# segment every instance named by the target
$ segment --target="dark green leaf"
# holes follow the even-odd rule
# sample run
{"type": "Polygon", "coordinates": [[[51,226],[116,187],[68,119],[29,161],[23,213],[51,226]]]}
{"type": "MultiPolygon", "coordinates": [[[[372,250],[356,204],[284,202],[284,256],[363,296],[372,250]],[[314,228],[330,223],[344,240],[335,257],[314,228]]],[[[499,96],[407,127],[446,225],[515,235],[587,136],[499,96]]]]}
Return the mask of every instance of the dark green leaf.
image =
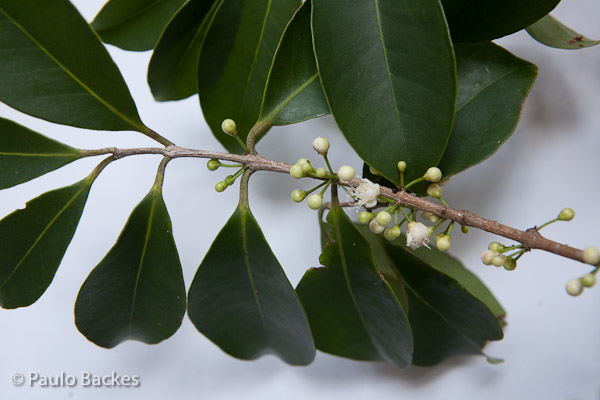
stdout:
{"type": "Polygon", "coordinates": [[[198,62],[200,51],[213,17],[224,0],[191,0],[182,7],[169,23],[156,46],[149,64],[148,75],[148,82],[152,91],[154,98],[159,101],[179,100],[191,96],[197,92],[197,86],[198,62]]]}
{"type": "Polygon", "coordinates": [[[454,57],[448,30],[440,3],[435,0],[385,0],[354,2],[349,7],[346,0],[313,0],[312,24],[315,52],[322,85],[334,118],[349,143],[363,160],[393,182],[399,183],[399,174],[396,167],[398,161],[403,160],[409,165],[406,174],[409,181],[422,175],[427,168],[437,164],[443,153],[452,127],[456,94],[456,77],[454,57]]]}
{"type": "Polygon", "coordinates": [[[15,211],[0,221],[0,292],[0,305],[4,308],[14,308],[27,306],[35,302],[45,291],[52,281],[62,259],[78,225],[94,176],[90,176],[76,184],[46,193],[28,202],[25,209],[15,211]]]}
{"type": "Polygon", "coordinates": [[[68,0],[0,0],[0,82],[0,100],[20,111],[52,122],[84,128],[103,130],[129,130],[148,131],[139,118],[135,105],[119,71],[102,44],[86,22],[68,0]]]}
{"type": "Polygon", "coordinates": [[[267,122],[271,125],[283,125],[300,122],[308,119],[328,114],[329,110],[320,82],[314,56],[310,23],[311,7],[310,1],[306,1],[296,13],[286,29],[277,50],[269,75],[259,119],[263,123],[267,122]]]}
{"type": "Polygon", "coordinates": [[[95,18],[91,25],[98,33],[104,42],[114,45],[126,50],[141,51],[153,49],[163,30],[173,15],[188,0],[109,0],[95,18]]]}
{"type": "Polygon", "coordinates": [[[490,157],[512,134],[517,126],[525,99],[531,88],[537,75],[537,66],[516,57],[507,51],[492,43],[455,45],[458,76],[458,91],[455,120],[452,133],[445,152],[438,166],[446,177],[455,174],[490,157]]]}
{"type": "Polygon", "coordinates": [[[82,153],[78,150],[53,140],[7,119],[0,118],[0,189],[8,188],[27,181],[51,171],[82,157],[82,153]]]}
{"type": "Polygon", "coordinates": [[[561,0],[530,0],[526,1],[518,0],[442,0],[448,23],[450,27],[453,42],[485,42],[516,32],[529,26],[550,12],[561,0]]]}
{"type": "Polygon", "coordinates": [[[386,243],[385,245],[391,264],[400,272],[409,302],[408,316],[412,329],[414,340],[413,364],[426,366],[436,364],[451,356],[462,354],[482,354],[481,350],[488,340],[500,340],[503,336],[499,321],[490,309],[451,277],[433,268],[403,247],[386,243]]]}
{"type": "Polygon", "coordinates": [[[258,118],[268,73],[273,60],[273,56],[285,27],[300,4],[299,0],[229,0],[224,2],[218,11],[207,34],[206,39],[201,51],[198,73],[198,91],[204,115],[214,135],[230,151],[241,151],[240,147],[235,140],[221,131],[221,124],[224,119],[230,118],[236,121],[239,136],[245,140],[249,131],[258,118]]]}
{"type": "Polygon", "coordinates": [[[412,349],[411,331],[404,311],[385,280],[378,272],[371,255],[371,250],[367,240],[356,228],[341,208],[335,206],[329,213],[327,218],[332,230],[332,235],[335,241],[326,246],[319,260],[325,267],[308,270],[296,289],[309,318],[317,348],[325,352],[345,357],[362,360],[373,360],[384,359],[400,368],[410,365],[412,349]]]}
{"type": "Polygon", "coordinates": [[[218,235],[201,264],[192,283],[188,296],[188,315],[198,330],[229,354],[242,359],[255,359],[267,353],[274,353],[287,363],[295,365],[307,365],[315,358],[315,348],[306,316],[294,291],[277,260],[268,245],[256,221],[248,208],[240,205],[218,235]]]}
{"type": "Polygon", "coordinates": [[[545,45],[552,47],[564,49],[580,49],[594,46],[600,43],[600,40],[596,40],[590,39],[572,30],[550,15],[545,16],[527,28],[527,32],[537,41],[545,45]]]}
{"type": "Polygon", "coordinates": [[[172,234],[171,222],[159,187],[155,186],[133,211],[116,243],[100,263],[90,274],[82,285],[75,304],[75,320],[78,330],[91,341],[102,347],[111,348],[128,339],[132,339],[152,344],[157,343],[173,335],[179,327],[185,313],[186,302],[185,289],[180,261],[172,234]]]}

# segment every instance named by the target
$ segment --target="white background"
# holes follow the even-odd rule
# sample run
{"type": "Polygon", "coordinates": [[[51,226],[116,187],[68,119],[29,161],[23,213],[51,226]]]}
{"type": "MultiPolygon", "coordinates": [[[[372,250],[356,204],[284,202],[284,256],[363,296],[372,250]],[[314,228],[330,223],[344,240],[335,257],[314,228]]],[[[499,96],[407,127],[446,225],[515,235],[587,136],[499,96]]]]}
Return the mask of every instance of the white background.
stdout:
{"type": "MultiPolygon", "coordinates": [[[[377,396],[407,399],[593,399],[600,399],[600,286],[575,299],[565,294],[564,283],[589,271],[580,263],[537,251],[523,257],[514,273],[481,265],[479,256],[495,236],[473,230],[466,236],[456,233],[451,251],[486,282],[508,311],[505,340],[488,345],[486,353],[506,360],[502,365],[490,365],[481,357],[457,357],[433,368],[410,368],[401,372],[383,363],[356,362],[319,353],[314,363],[307,367],[290,367],[271,355],[254,362],[239,361],[228,356],[195,330],[186,316],[177,334],[157,346],[128,341],[109,351],[87,341],[74,326],[73,307],[79,287],[91,270],[113,245],[132,208],[140,201],[152,184],[159,158],[154,156],[131,157],[111,164],[94,183],[81,223],[51,286],[36,304],[24,309],[0,310],[0,399],[74,398],[99,399],[152,398],[193,396],[200,399],[265,398],[302,399],[357,399],[377,396]],[[10,376],[17,373],[57,376],[62,372],[80,378],[83,371],[108,376],[113,371],[121,375],[139,375],[140,388],[45,388],[13,387],[10,376]]],[[[551,238],[581,248],[600,243],[598,209],[598,170],[600,151],[600,47],[575,52],[547,48],[532,40],[526,33],[519,33],[497,41],[512,52],[537,64],[541,70],[515,135],[486,162],[454,178],[444,190],[450,204],[525,230],[554,217],[563,207],[570,206],[578,213],[573,222],[553,225],[543,232],[551,238]]],[[[236,207],[236,188],[218,195],[212,188],[226,174],[221,171],[208,173],[204,160],[180,159],[168,164],[164,195],[172,220],[188,287],[210,243],[236,207]]],[[[251,179],[250,202],[255,215],[294,287],[308,267],[317,265],[319,250],[316,214],[304,205],[292,203],[288,195],[293,188],[309,186],[283,175],[259,173],[251,179]]],[[[129,85],[144,123],[180,145],[202,149],[222,149],[204,123],[196,96],[178,103],[154,103],[144,78],[150,53],[130,53],[108,46],[129,85]]],[[[303,156],[315,159],[310,144],[315,136],[327,136],[332,144],[330,155],[333,165],[350,164],[359,169],[361,164],[328,117],[293,126],[273,129],[259,146],[260,154],[290,163],[303,156]]],[[[39,121],[0,104],[0,115],[78,148],[147,146],[155,143],[138,133],[86,131],[39,121]]],[[[102,158],[82,160],[33,181],[0,193],[0,215],[4,216],[45,191],[70,184],[86,176],[102,158]]],[[[596,0],[564,0],[553,14],[586,36],[600,38],[599,10],[596,0]]],[[[88,22],[102,6],[103,0],[74,0],[88,22]]]]}

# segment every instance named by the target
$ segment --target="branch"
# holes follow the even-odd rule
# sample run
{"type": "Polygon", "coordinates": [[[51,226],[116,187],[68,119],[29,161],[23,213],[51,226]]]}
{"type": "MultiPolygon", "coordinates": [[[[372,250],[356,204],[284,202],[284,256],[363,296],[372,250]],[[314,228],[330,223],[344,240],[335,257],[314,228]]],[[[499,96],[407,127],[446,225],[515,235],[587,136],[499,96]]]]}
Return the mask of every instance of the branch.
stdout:
{"type": "MultiPolygon", "coordinates": [[[[536,249],[547,251],[558,255],[584,263],[582,255],[583,251],[545,238],[534,228],[522,231],[479,216],[467,210],[461,210],[446,206],[401,190],[381,187],[381,194],[396,201],[399,205],[413,207],[417,209],[430,212],[439,216],[456,222],[462,225],[476,228],[517,241],[523,244],[527,250],[536,249]]],[[[102,154],[113,153],[114,160],[134,155],[149,154],[162,155],[171,158],[191,157],[196,158],[211,158],[236,162],[243,164],[252,171],[269,171],[288,174],[291,164],[268,159],[256,154],[248,154],[242,155],[211,151],[189,149],[173,145],[163,148],[102,149],[102,154]]],[[[335,182],[339,185],[356,187],[361,183],[359,179],[354,179],[347,184],[335,182]]],[[[98,151],[90,151],[90,155],[98,155],[98,151]]]]}

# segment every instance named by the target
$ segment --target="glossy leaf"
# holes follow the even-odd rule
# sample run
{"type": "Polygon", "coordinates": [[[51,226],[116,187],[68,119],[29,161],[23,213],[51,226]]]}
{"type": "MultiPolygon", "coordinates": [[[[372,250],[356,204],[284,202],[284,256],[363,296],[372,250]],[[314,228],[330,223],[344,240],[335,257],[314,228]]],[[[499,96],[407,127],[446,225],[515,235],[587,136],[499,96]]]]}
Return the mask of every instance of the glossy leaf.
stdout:
{"type": "Polygon", "coordinates": [[[235,120],[240,138],[245,140],[249,131],[258,119],[268,73],[272,63],[274,54],[285,27],[300,4],[300,0],[226,0],[216,14],[208,33],[200,55],[198,74],[198,91],[204,116],[216,138],[230,151],[242,151],[235,140],[221,131],[221,122],[228,117],[235,120]]]}
{"type": "Polygon", "coordinates": [[[82,153],[78,150],[46,137],[14,122],[0,117],[0,189],[5,189],[30,180],[60,167],[82,157],[82,153]]]}
{"type": "Polygon", "coordinates": [[[594,46],[600,43],[600,40],[596,40],[590,39],[582,35],[563,24],[551,15],[547,15],[527,28],[527,32],[537,41],[545,45],[556,48],[575,50],[594,46]]]}
{"type": "Polygon", "coordinates": [[[91,176],[73,185],[45,193],[27,203],[26,208],[13,212],[0,221],[0,292],[0,306],[9,309],[28,306],[35,302],[45,291],[51,283],[79,223],[94,177],[91,176]]]}
{"type": "Polygon", "coordinates": [[[519,121],[524,101],[534,83],[537,73],[537,66],[516,57],[507,51],[492,43],[455,45],[458,76],[458,90],[455,119],[452,133],[445,152],[438,166],[446,177],[455,174],[490,157],[514,132],[519,121]]]}
{"type": "Polygon", "coordinates": [[[442,0],[443,5],[454,42],[486,42],[515,32],[524,29],[546,15],[559,4],[560,0],[531,0],[527,1],[517,0],[442,0]]]}
{"type": "Polygon", "coordinates": [[[374,264],[369,243],[355,227],[341,208],[335,206],[329,213],[327,219],[332,228],[331,232],[335,241],[326,246],[320,258],[324,267],[312,269],[306,272],[297,288],[298,295],[307,313],[318,350],[336,355],[361,360],[373,360],[384,359],[401,369],[410,365],[412,350],[411,330],[404,311],[387,283],[374,264]]]}
{"type": "Polygon", "coordinates": [[[180,261],[172,234],[171,222],[159,187],[155,186],[133,211],[115,245],[89,275],[83,284],[77,297],[75,308],[75,320],[78,330],[89,340],[102,347],[111,348],[128,339],[138,340],[150,344],[158,343],[174,334],[181,324],[185,312],[186,302],[185,289],[180,261]]]}
{"type": "Polygon", "coordinates": [[[110,0],[104,6],[92,22],[91,25],[105,42],[119,47],[125,50],[141,51],[153,49],[163,30],[173,15],[188,0],[110,0]]]}
{"type": "Polygon", "coordinates": [[[267,123],[271,125],[284,125],[299,122],[330,113],[320,82],[314,56],[310,23],[311,2],[307,0],[296,13],[288,25],[279,44],[269,75],[259,119],[263,123],[267,123]]]}
{"type": "Polygon", "coordinates": [[[490,340],[500,340],[503,336],[499,321],[491,310],[483,303],[471,294],[460,284],[449,276],[432,267],[403,247],[386,243],[385,247],[391,263],[401,275],[408,299],[408,315],[414,338],[413,364],[427,366],[436,364],[449,357],[461,354],[481,354],[482,347],[490,340]]]}
{"type": "Polygon", "coordinates": [[[399,184],[399,174],[395,165],[402,159],[410,166],[406,173],[408,181],[421,176],[428,167],[437,164],[445,148],[452,126],[456,92],[456,75],[453,51],[442,8],[437,0],[385,0],[354,2],[350,7],[345,0],[313,0],[312,23],[315,54],[322,83],[332,114],[347,140],[362,159],[392,181],[399,184]]]}
{"type": "Polygon", "coordinates": [[[148,75],[148,81],[154,98],[159,101],[179,100],[197,93],[197,86],[198,62],[200,51],[213,17],[224,0],[191,0],[180,9],[167,26],[156,46],[149,64],[148,75]]]}
{"type": "Polygon", "coordinates": [[[68,0],[0,0],[0,57],[3,61],[0,65],[0,100],[21,112],[56,123],[98,130],[138,130],[145,133],[148,129],[140,121],[135,105],[119,71],[106,50],[86,22],[68,0]]]}
{"type": "Polygon", "coordinates": [[[240,205],[215,239],[197,272],[188,294],[188,315],[198,330],[229,354],[242,359],[254,359],[272,352],[290,365],[307,365],[315,358],[315,348],[306,316],[294,291],[277,260],[268,245],[256,221],[248,208],[240,205]]]}

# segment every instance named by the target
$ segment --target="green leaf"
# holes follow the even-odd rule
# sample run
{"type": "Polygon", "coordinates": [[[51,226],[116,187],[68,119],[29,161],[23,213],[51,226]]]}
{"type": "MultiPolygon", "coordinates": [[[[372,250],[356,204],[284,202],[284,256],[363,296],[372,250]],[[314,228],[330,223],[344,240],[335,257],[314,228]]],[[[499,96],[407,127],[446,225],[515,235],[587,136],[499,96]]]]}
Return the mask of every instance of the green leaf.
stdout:
{"type": "Polygon", "coordinates": [[[443,172],[444,176],[450,176],[470,167],[488,158],[500,148],[516,129],[525,99],[534,83],[537,73],[537,66],[516,57],[502,48],[492,43],[455,45],[458,76],[458,90],[455,119],[452,133],[445,152],[438,166],[443,172]]]}
{"type": "Polygon", "coordinates": [[[188,293],[188,315],[198,330],[229,354],[242,359],[255,359],[267,353],[273,353],[289,364],[304,365],[311,363],[315,355],[315,348],[306,316],[294,291],[277,260],[268,245],[256,221],[248,208],[240,205],[215,239],[197,272],[188,293]]]}
{"type": "Polygon", "coordinates": [[[159,187],[155,185],[149,193],[134,209],[115,245],[90,274],[82,285],[75,304],[75,320],[78,330],[89,340],[102,347],[111,348],[128,339],[138,340],[150,344],[158,343],[174,334],[179,327],[185,314],[186,300],[185,289],[180,261],[172,234],[171,222],[159,187]]]}
{"type": "Polygon", "coordinates": [[[560,0],[531,0],[527,1],[517,0],[441,0],[443,5],[454,42],[486,42],[518,31],[527,27],[543,17],[556,7],[560,0]]]}
{"type": "Polygon", "coordinates": [[[78,150],[51,139],[9,120],[0,118],[0,189],[8,188],[27,181],[54,170],[82,157],[82,153],[78,150]]]}
{"type": "Polygon", "coordinates": [[[321,81],[333,116],[347,140],[361,158],[392,182],[399,183],[399,174],[396,167],[397,161],[404,160],[408,165],[406,176],[408,181],[421,176],[430,167],[437,164],[443,153],[452,127],[456,94],[456,75],[453,51],[441,4],[435,0],[383,0],[354,2],[350,8],[345,0],[313,0],[312,23],[314,46],[321,81]]]}
{"type": "Polygon", "coordinates": [[[208,32],[201,52],[198,73],[198,91],[204,116],[216,138],[230,151],[241,151],[240,147],[236,141],[221,131],[221,124],[224,119],[231,118],[236,122],[239,137],[245,141],[249,131],[258,119],[268,73],[272,63],[274,54],[285,27],[300,4],[300,0],[226,0],[218,11],[208,32]]]}
{"type": "Polygon", "coordinates": [[[544,45],[556,48],[575,50],[594,46],[600,43],[600,40],[596,40],[590,39],[582,35],[563,24],[551,15],[547,15],[530,26],[526,30],[533,38],[544,45]]]}
{"type": "Polygon", "coordinates": [[[101,43],[90,27],[68,0],[0,0],[0,82],[0,101],[24,113],[56,123],[97,130],[129,130],[148,131],[141,121],[128,89],[118,69],[101,43]]]}
{"type": "Polygon", "coordinates": [[[307,0],[296,13],[288,25],[279,44],[269,75],[259,118],[259,122],[274,125],[283,125],[295,123],[327,114],[329,110],[320,82],[313,50],[310,22],[311,8],[311,2],[307,0]]]}
{"type": "Polygon", "coordinates": [[[500,340],[503,336],[499,321],[491,310],[482,302],[471,294],[458,282],[412,254],[406,248],[386,243],[385,246],[390,262],[399,272],[407,294],[409,306],[408,316],[412,329],[414,340],[413,364],[427,366],[434,365],[449,357],[461,354],[482,354],[481,350],[488,340],[500,340]]]}
{"type": "Polygon", "coordinates": [[[159,101],[167,101],[183,99],[197,93],[198,58],[208,29],[217,10],[224,0],[191,0],[180,9],[167,26],[156,46],[149,64],[148,75],[148,81],[154,98],[159,101]]]}
{"type": "Polygon", "coordinates": [[[297,293],[307,313],[317,347],[321,351],[349,358],[361,360],[375,360],[384,359],[401,369],[410,365],[412,350],[411,331],[405,313],[385,279],[379,274],[372,258],[369,243],[353,224],[341,208],[335,206],[329,213],[327,218],[335,241],[326,246],[319,260],[325,266],[307,271],[297,287],[297,293]]]}
{"type": "Polygon", "coordinates": [[[109,0],[90,24],[95,29],[104,42],[117,46],[125,50],[142,51],[153,49],[165,27],[173,15],[188,0],[109,0]]]}
{"type": "Polygon", "coordinates": [[[52,281],[80,220],[92,183],[99,172],[98,168],[94,173],[76,184],[45,193],[27,203],[26,208],[13,212],[0,221],[0,292],[0,306],[9,309],[28,306],[35,302],[45,291],[52,281]]]}

